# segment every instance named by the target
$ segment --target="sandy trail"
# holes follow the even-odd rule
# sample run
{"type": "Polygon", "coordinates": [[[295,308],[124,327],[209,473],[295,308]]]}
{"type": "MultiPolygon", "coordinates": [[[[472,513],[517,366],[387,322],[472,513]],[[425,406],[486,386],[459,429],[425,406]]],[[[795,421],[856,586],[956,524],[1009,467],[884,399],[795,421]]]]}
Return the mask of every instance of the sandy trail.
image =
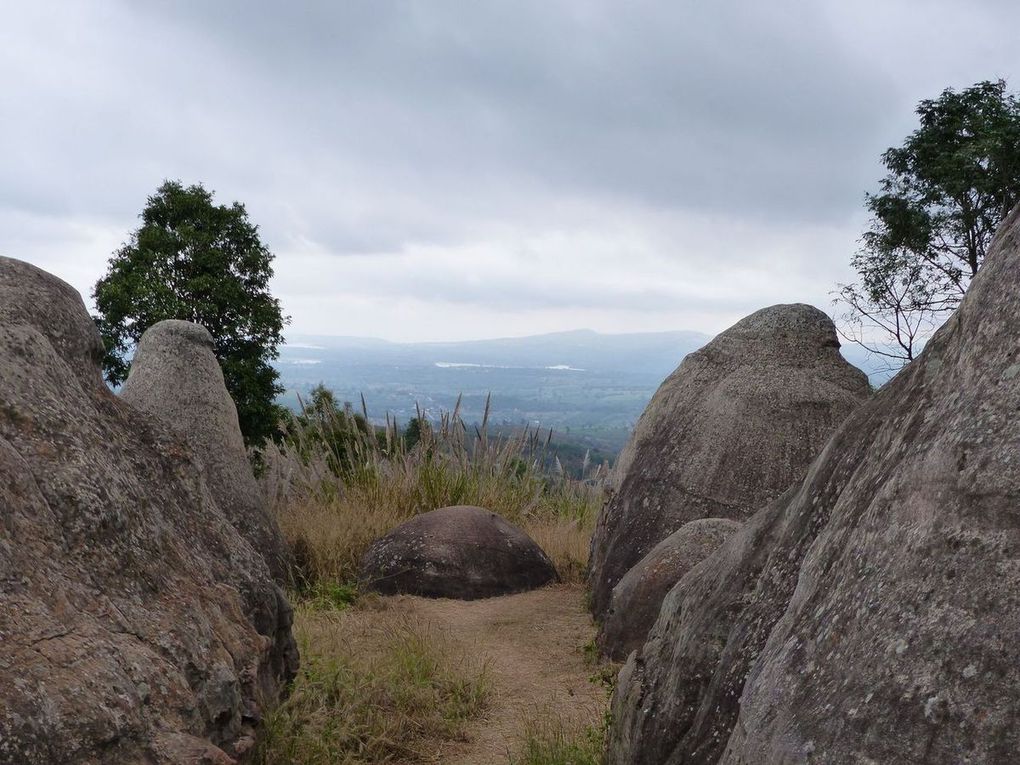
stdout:
{"type": "Polygon", "coordinates": [[[605,690],[588,680],[594,671],[585,665],[582,646],[596,634],[590,618],[582,606],[583,591],[579,585],[557,585],[526,593],[476,601],[433,600],[404,596],[389,599],[389,607],[402,610],[447,632],[474,657],[487,662],[491,686],[490,702],[486,714],[469,728],[466,741],[446,745],[436,761],[456,765],[491,765],[508,762],[508,754],[517,750],[527,725],[535,721],[561,723],[570,731],[599,721],[607,703],[605,690]]]}

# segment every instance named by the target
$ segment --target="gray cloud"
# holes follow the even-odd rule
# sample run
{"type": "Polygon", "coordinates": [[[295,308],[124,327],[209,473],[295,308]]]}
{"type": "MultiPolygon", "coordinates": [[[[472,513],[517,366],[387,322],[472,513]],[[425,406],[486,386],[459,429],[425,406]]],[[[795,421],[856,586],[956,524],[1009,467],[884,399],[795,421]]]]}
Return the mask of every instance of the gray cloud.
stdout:
{"type": "Polygon", "coordinates": [[[234,65],[252,72],[262,88],[285,100],[295,85],[303,98],[292,106],[304,124],[350,150],[391,159],[381,176],[408,185],[473,182],[483,187],[504,181],[655,204],[748,210],[797,219],[844,215],[847,204],[859,200],[862,175],[858,158],[875,143],[874,113],[896,102],[892,84],[834,39],[819,5],[797,2],[718,5],[685,3],[583,4],[569,2],[309,4],[296,11],[279,4],[192,3],[182,16],[180,3],[162,6],[163,22],[187,20],[197,35],[211,35],[228,45],[234,65]],[[302,86],[317,88],[321,98],[305,99],[302,86]]]}
{"type": "Polygon", "coordinates": [[[881,174],[877,156],[912,128],[914,102],[950,86],[1013,73],[1020,61],[1013,39],[1020,8],[1005,2],[886,2],[637,2],[624,4],[583,0],[329,2],[84,1],[76,4],[31,3],[8,9],[0,29],[0,252],[39,261],[85,290],[100,274],[112,247],[127,237],[146,198],[164,177],[204,182],[224,200],[242,199],[278,256],[278,281],[298,331],[350,333],[328,301],[350,300],[360,284],[359,310],[376,311],[377,334],[407,337],[406,316],[384,308],[397,297],[431,308],[427,331],[439,338],[483,332],[571,328],[581,322],[617,322],[599,329],[666,328],[687,320],[709,331],[741,311],[778,298],[824,301],[855,246],[863,194],[881,174]],[[712,291],[729,282],[742,291],[712,291]]]}

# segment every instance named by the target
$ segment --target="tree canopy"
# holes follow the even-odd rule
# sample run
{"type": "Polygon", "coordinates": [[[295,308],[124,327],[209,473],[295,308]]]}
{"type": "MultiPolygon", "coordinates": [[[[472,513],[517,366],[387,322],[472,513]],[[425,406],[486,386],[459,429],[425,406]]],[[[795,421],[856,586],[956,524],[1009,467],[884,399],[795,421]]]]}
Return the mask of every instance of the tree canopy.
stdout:
{"type": "Polygon", "coordinates": [[[258,227],[250,222],[243,204],[216,205],[212,194],[199,184],[185,187],[178,181],[166,181],[148,201],[140,216],[141,225],[109,261],[107,273],[95,284],[93,296],[99,314],[95,317],[107,347],[104,365],[107,381],[116,385],[126,379],[133,350],[146,329],[164,319],[186,319],[206,326],[214,340],[214,350],[222,368],[228,390],[236,403],[242,432],[248,445],[259,445],[276,432],[279,413],[274,399],[282,390],[271,362],[277,357],[285,321],[278,300],[269,292],[273,255],[260,239],[258,227]]]}
{"type": "Polygon", "coordinates": [[[916,110],[921,125],[907,137],[902,146],[888,149],[881,158],[888,174],[881,180],[879,192],[865,197],[872,220],[851,263],[859,275],[856,283],[840,286],[839,297],[848,308],[844,333],[854,342],[900,363],[912,359],[924,339],[959,303],[974,275],[978,272],[996,228],[1020,198],[1020,103],[1001,80],[981,82],[959,91],[947,88],[938,98],[921,101],[916,110]]]}

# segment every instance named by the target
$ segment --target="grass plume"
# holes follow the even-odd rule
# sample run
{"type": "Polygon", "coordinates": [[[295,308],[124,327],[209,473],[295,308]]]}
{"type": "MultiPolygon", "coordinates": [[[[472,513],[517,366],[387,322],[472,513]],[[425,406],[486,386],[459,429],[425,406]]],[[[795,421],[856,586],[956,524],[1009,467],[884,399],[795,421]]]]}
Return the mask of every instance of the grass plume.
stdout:
{"type": "Polygon", "coordinates": [[[267,478],[279,522],[299,561],[298,583],[302,588],[318,582],[350,582],[356,577],[359,558],[373,541],[412,516],[450,505],[466,504],[484,507],[520,526],[545,549],[566,581],[579,581],[586,565],[588,540],[603,499],[604,466],[585,466],[586,475],[580,481],[555,470],[556,460],[549,450],[553,432],[525,428],[511,435],[492,435],[489,431],[489,402],[480,425],[470,427],[461,419],[459,398],[455,408],[431,423],[419,410],[414,426],[414,442],[388,416],[385,426],[371,427],[363,412],[319,401],[305,407],[304,413],[293,421],[287,446],[267,455],[267,478]]]}

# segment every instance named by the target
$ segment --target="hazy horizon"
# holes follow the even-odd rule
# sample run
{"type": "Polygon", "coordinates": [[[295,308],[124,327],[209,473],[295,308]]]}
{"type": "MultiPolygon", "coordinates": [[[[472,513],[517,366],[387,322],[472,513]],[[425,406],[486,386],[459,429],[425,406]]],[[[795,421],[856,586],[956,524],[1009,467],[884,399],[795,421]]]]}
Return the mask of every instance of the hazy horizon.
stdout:
{"type": "Polygon", "coordinates": [[[526,339],[547,336],[589,333],[606,336],[639,335],[667,335],[682,334],[699,335],[709,339],[713,334],[683,328],[655,330],[635,332],[604,332],[585,327],[575,327],[534,333],[515,335],[504,335],[469,337],[457,339],[444,338],[423,340],[398,340],[372,335],[350,335],[326,333],[312,333],[294,332],[285,329],[285,345],[293,346],[289,339],[329,338],[334,339],[368,340],[394,344],[437,344],[481,342],[526,339]]]}
{"type": "MultiPolygon", "coordinates": [[[[573,432],[573,438],[613,453],[620,448],[651,396],[687,355],[713,339],[708,334],[686,331],[608,334],[581,330],[507,338],[494,338],[465,341],[393,343],[380,339],[301,334],[283,347],[276,365],[285,391],[280,402],[299,410],[299,397],[307,397],[315,386],[323,384],[344,401],[365,401],[370,415],[381,423],[388,414],[406,422],[421,407],[435,416],[458,406],[467,420],[480,418],[491,400],[493,422],[515,425],[545,426],[573,432]]],[[[854,345],[843,345],[842,354],[847,361],[863,370],[877,387],[890,377],[882,363],[854,345]]]]}

